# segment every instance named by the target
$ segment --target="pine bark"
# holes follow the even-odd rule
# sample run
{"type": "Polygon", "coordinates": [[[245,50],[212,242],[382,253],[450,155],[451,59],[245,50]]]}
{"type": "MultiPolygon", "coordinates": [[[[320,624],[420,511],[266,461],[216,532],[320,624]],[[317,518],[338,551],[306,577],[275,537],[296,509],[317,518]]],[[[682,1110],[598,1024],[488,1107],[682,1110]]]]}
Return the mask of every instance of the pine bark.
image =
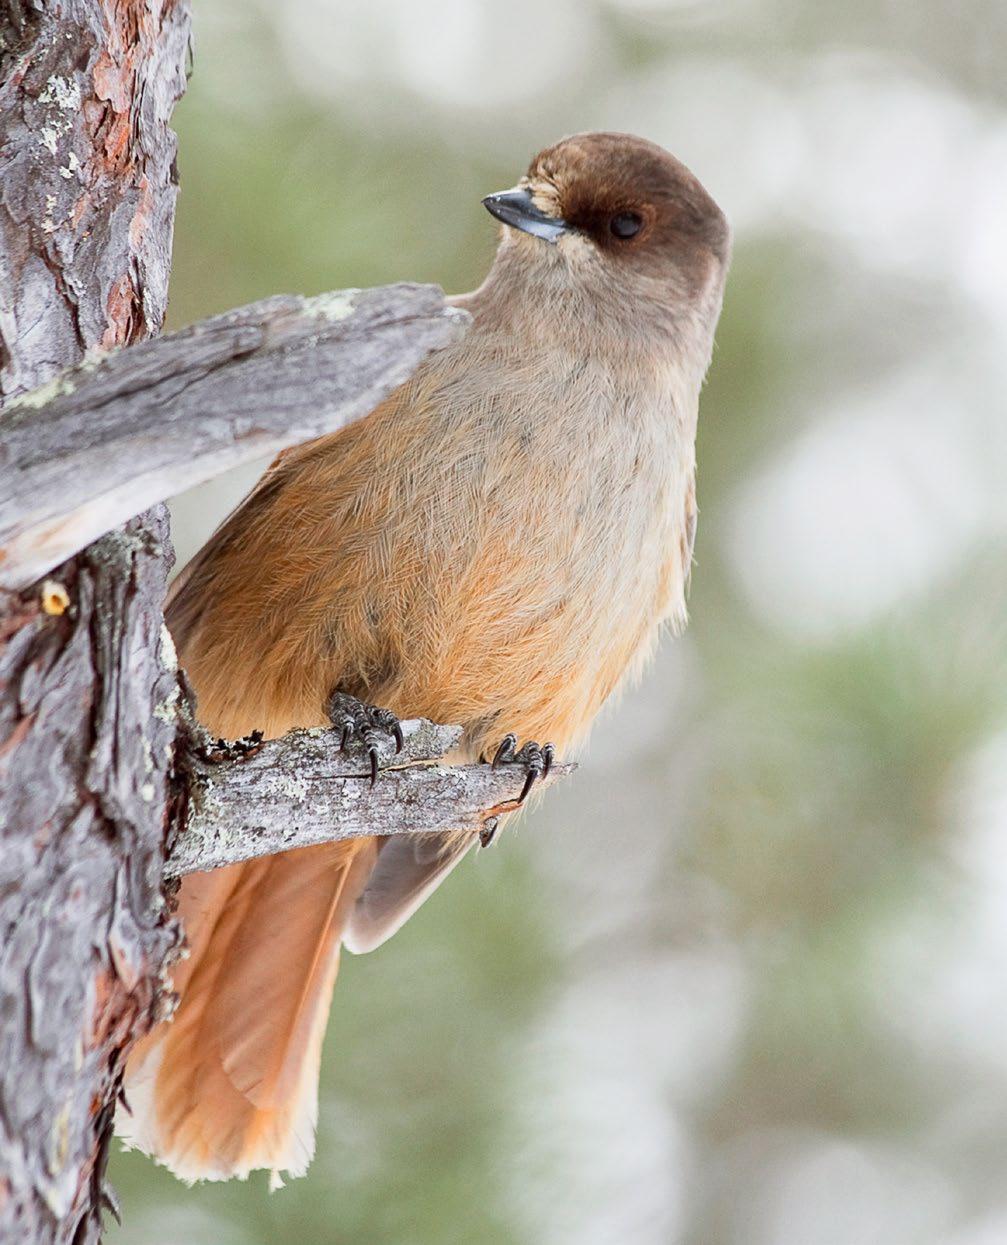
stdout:
{"type": "MultiPolygon", "coordinates": [[[[59,567],[55,575],[63,591],[46,597],[40,590],[0,595],[0,1240],[86,1243],[100,1238],[104,1175],[124,1055],[156,1015],[161,970],[177,934],[160,895],[163,845],[175,814],[170,775],[177,728],[166,708],[175,694],[175,674],[163,661],[161,605],[171,554],[164,514],[159,509],[133,520],[59,567]]],[[[158,332],[165,316],[177,179],[170,111],[184,90],[190,14],[185,0],[64,0],[58,5],[16,0],[0,18],[0,394],[5,402],[50,380],[90,349],[129,345],[158,332]]]]}
{"type": "MultiPolygon", "coordinates": [[[[101,1238],[103,1209],[114,1207],[105,1172],[125,1061],[131,1048],[172,1007],[166,974],[182,936],[165,897],[181,874],[300,845],[360,835],[493,829],[496,816],[511,809],[525,779],[521,770],[438,764],[458,739],[458,728],[408,722],[403,753],[382,752],[379,784],[371,789],[367,759],[326,732],[298,732],[249,750],[218,749],[199,726],[161,614],[172,553],[164,497],[266,452],[322,435],[366,414],[432,351],[454,340],[468,321],[434,287],[404,285],[306,298],[280,295],[155,340],[165,316],[177,177],[170,112],[184,89],[190,18],[186,0],[12,0],[0,14],[0,1241],[86,1245],[101,1238]]],[[[572,768],[556,765],[547,782],[572,768]]]]}

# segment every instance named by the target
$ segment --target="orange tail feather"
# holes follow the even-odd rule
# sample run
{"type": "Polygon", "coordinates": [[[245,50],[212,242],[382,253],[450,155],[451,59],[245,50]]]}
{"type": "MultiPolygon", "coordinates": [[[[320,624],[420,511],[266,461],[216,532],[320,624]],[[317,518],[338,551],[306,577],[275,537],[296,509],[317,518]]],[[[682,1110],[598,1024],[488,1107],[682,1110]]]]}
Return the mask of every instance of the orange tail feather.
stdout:
{"type": "Polygon", "coordinates": [[[364,884],[377,852],[372,840],[307,848],[185,879],[181,888],[180,909],[191,953],[175,974],[174,987],[182,997],[173,1021],[156,1029],[135,1051],[127,1067],[126,1092],[134,1114],[120,1113],[119,1125],[125,1141],[155,1156],[183,1179],[224,1179],[266,1167],[274,1174],[303,1175],[313,1154],[320,1052],[338,966],[340,933],[349,909],[364,884]]]}

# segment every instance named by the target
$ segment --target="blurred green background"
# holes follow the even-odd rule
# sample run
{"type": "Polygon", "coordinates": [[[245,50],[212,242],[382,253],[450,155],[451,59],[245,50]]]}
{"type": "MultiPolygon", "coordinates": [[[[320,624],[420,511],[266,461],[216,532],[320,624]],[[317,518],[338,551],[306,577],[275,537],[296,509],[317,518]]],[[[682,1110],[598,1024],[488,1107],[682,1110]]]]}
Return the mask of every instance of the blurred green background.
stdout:
{"type": "MultiPolygon", "coordinates": [[[[181,184],[170,317],[171,326],[271,293],[425,279],[459,292],[481,281],[496,236],[478,198],[512,184],[535,149],[577,128],[627,128],[665,144],[695,170],[734,221],[737,248],[699,435],[700,521],[689,630],[599,724],[580,772],[491,850],[474,855],[388,946],[365,958],[345,957],[326,1048],[318,1152],[309,1176],[270,1196],[264,1181],[186,1189],[139,1155],[116,1155],[112,1172],[127,1217],[117,1245],[343,1245],[1001,1245],[1007,1238],[1007,570],[1007,227],[1007,9],[1000,0],[890,0],[829,5],[783,0],[510,1],[195,0],[196,69],[178,116],[181,184]]],[[[256,477],[250,470],[176,500],[176,543],[184,561],[256,477]]]]}

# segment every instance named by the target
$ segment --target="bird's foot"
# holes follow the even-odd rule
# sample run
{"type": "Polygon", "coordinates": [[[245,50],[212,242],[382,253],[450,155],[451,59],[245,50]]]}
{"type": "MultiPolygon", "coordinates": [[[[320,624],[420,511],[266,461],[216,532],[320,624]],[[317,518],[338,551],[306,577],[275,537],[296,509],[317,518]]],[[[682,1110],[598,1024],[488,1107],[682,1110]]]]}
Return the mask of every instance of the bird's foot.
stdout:
{"type": "Polygon", "coordinates": [[[510,732],[503,738],[492,760],[493,770],[504,764],[514,764],[524,766],[526,775],[524,784],[517,802],[523,804],[536,780],[546,778],[553,763],[555,752],[554,747],[550,742],[540,746],[536,741],[528,741],[518,750],[516,736],[510,732]]]}
{"type": "Polygon", "coordinates": [[[364,703],[352,695],[337,691],[330,696],[327,705],[327,712],[333,727],[340,735],[340,751],[344,750],[352,741],[361,744],[369,756],[371,783],[372,788],[377,780],[379,754],[378,747],[382,733],[394,737],[397,753],[403,748],[403,736],[399,720],[391,711],[364,703]]]}

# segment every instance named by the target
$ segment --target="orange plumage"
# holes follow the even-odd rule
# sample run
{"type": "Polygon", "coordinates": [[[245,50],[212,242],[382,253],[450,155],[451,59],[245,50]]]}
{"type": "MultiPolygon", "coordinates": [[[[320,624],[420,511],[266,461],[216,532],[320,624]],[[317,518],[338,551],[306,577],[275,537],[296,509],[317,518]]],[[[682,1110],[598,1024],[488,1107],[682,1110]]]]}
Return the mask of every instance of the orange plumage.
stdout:
{"type": "MultiPolygon", "coordinates": [[[[453,301],[473,314],[466,338],[436,356],[368,418],[333,436],[287,452],[181,576],[167,616],[209,729],[226,737],[324,724],[326,698],[334,687],[399,714],[464,725],[462,754],[474,758],[509,732],[568,750],[584,736],[604,700],[651,650],[663,620],[682,625],[695,524],[694,439],[699,387],[708,364],[727,262],[728,232],[720,211],[691,174],[659,148],[629,136],[599,134],[570,138],[536,157],[515,201],[528,215],[504,232],[494,266],[481,289],[453,301]]],[[[313,1151],[319,1055],[341,944],[365,951],[395,930],[469,845],[446,836],[432,857],[427,844],[367,840],[306,849],[185,880],[179,902],[191,952],[175,976],[179,1012],[140,1046],[127,1071],[133,1119],[120,1122],[126,1135],[186,1178],[222,1178],[260,1167],[301,1174],[313,1151]]]]}

